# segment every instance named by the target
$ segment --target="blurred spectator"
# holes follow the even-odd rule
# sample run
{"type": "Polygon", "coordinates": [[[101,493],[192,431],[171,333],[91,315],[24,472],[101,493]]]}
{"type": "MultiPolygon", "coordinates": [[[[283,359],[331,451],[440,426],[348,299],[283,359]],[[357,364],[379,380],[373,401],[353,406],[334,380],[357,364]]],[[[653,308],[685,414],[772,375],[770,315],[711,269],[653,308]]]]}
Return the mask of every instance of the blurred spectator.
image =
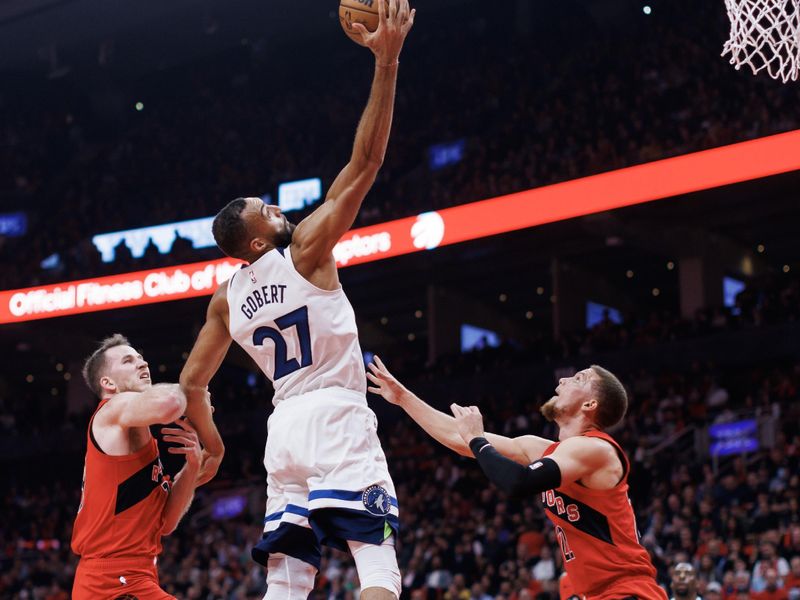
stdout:
{"type": "Polygon", "coordinates": [[[770,567],[765,569],[764,574],[764,587],[759,591],[755,591],[752,585],[750,597],[754,600],[788,600],[788,593],[783,587],[782,583],[779,579],[778,573],[775,568],[770,567]]]}
{"type": "Polygon", "coordinates": [[[777,554],[775,544],[768,541],[763,541],[759,547],[759,559],[755,564],[752,571],[751,588],[754,592],[760,592],[765,590],[768,586],[770,581],[769,574],[774,573],[776,577],[785,577],[790,573],[789,564],[786,559],[777,554]]]}

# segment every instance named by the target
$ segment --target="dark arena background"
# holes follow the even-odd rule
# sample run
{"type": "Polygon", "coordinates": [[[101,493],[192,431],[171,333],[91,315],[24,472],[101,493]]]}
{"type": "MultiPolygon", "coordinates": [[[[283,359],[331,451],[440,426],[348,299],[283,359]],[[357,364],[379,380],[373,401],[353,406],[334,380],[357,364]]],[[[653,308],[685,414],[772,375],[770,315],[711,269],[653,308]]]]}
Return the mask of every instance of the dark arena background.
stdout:
{"type": "MultiPolygon", "coordinates": [[[[723,0],[424,0],[401,57],[395,118],[386,161],[351,231],[335,249],[342,283],[355,309],[365,361],[377,353],[410,389],[444,411],[453,402],[480,407],[490,432],[556,436],[538,412],[560,378],[597,362],[620,375],[632,399],[626,420],[612,432],[631,458],[630,495],[642,540],[670,597],[674,564],[693,565],[699,595],[710,600],[783,600],[800,598],[800,233],[800,83],[734,69],[721,54],[729,26],[723,0]]],[[[368,95],[373,57],[342,34],[335,2],[224,1],[3,0],[0,8],[0,598],[68,599],[77,562],[68,545],[80,497],[88,420],[96,403],[80,377],[81,362],[106,335],[123,332],[148,360],[155,381],[175,383],[204,318],[209,295],[237,267],[212,244],[209,218],[236,196],[258,196],[282,206],[294,223],[313,210],[350,154],[353,133],[368,95]]],[[[539,498],[509,499],[487,482],[476,463],[438,446],[398,408],[369,396],[398,492],[402,527],[397,546],[405,600],[539,600],[558,598],[562,555],[539,498]]],[[[250,547],[261,535],[265,498],[264,446],[272,386],[244,353],[234,346],[210,388],[226,453],[219,475],[203,488],[159,559],[160,584],[177,598],[227,600],[263,597],[266,571],[250,559],[250,547]]],[[[359,583],[349,555],[326,551],[312,599],[358,599],[359,583]]],[[[163,453],[169,473],[181,469],[180,461],[163,453]]]]}

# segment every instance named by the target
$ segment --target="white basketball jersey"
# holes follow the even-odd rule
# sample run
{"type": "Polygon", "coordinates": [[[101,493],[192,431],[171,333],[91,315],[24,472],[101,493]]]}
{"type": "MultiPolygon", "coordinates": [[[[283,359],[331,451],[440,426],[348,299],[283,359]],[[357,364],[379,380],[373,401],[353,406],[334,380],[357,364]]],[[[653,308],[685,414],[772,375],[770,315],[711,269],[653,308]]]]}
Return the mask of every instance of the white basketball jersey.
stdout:
{"type": "Polygon", "coordinates": [[[271,250],[251,264],[236,272],[228,282],[229,325],[231,337],[245,350],[273,383],[275,391],[273,401],[275,405],[287,398],[316,390],[339,387],[366,394],[366,376],[354,312],[343,290],[327,291],[314,286],[295,270],[289,248],[271,250]]]}

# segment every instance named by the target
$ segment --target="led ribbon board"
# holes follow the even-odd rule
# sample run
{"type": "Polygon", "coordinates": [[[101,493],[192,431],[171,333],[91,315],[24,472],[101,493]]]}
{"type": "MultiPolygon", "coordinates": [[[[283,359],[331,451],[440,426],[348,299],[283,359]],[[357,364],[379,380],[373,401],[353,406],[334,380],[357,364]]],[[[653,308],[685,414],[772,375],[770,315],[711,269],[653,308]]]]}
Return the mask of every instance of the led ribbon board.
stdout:
{"type": "Polygon", "coordinates": [[[0,292],[0,323],[10,323],[148,304],[207,295],[211,294],[240,267],[241,262],[233,259],[223,259],[172,267],[76,281],[24,289],[0,292]]]}
{"type": "MultiPolygon", "coordinates": [[[[334,248],[334,255],[340,268],[536,226],[543,224],[788,172],[800,169],[800,129],[791,132],[654,162],[491,199],[349,231],[334,248]]],[[[0,324],[139,305],[211,294],[241,264],[231,258],[162,269],[0,292],[0,324]]]]}

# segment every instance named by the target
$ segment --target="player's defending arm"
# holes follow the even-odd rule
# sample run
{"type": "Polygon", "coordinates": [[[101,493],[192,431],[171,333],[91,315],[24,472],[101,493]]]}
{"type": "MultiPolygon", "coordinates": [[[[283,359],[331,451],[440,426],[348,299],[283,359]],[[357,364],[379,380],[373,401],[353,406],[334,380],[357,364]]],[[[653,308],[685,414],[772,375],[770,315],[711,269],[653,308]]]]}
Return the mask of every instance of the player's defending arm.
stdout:
{"type": "Polygon", "coordinates": [[[224,445],[212,417],[212,411],[207,387],[223,361],[231,342],[227,322],[227,286],[222,285],[215,293],[208,307],[206,321],[199,334],[180,376],[180,384],[187,397],[186,414],[196,429],[203,446],[203,459],[198,479],[197,485],[201,485],[213,478],[218,469],[224,454],[224,445]]]}
{"type": "Polygon", "coordinates": [[[142,392],[125,392],[114,395],[112,399],[97,415],[96,420],[97,425],[112,426],[118,426],[126,429],[136,427],[145,427],[155,424],[163,424],[173,422],[183,414],[186,407],[186,397],[177,384],[156,384],[142,392]]]}
{"type": "Polygon", "coordinates": [[[322,205],[297,226],[292,239],[293,258],[295,265],[301,273],[310,273],[330,259],[332,248],[351,227],[363,200],[373,184],[384,159],[392,123],[399,55],[404,41],[413,24],[415,11],[409,9],[408,0],[389,0],[387,8],[384,2],[379,2],[379,27],[371,34],[361,24],[353,24],[375,56],[375,72],[369,99],[358,126],[350,160],[333,182],[322,205]]]}
{"type": "Polygon", "coordinates": [[[558,487],[565,481],[574,482],[608,466],[613,457],[610,446],[595,439],[577,437],[564,440],[551,455],[537,460],[527,466],[523,466],[504,457],[495,447],[483,430],[483,422],[481,414],[477,407],[463,407],[453,404],[451,406],[462,440],[467,443],[487,477],[500,489],[512,496],[524,496],[544,492],[558,487]]]}
{"type": "MultiPolygon", "coordinates": [[[[388,370],[377,355],[374,363],[370,364],[367,376],[374,386],[367,389],[372,392],[380,395],[389,402],[400,406],[423,430],[440,443],[462,456],[473,457],[469,444],[465,442],[459,432],[455,418],[433,408],[402,385],[388,370]]],[[[486,432],[487,438],[502,455],[521,464],[527,465],[539,457],[552,442],[532,435],[511,438],[486,432]]]]}
{"type": "Polygon", "coordinates": [[[178,427],[162,428],[163,439],[167,442],[173,442],[181,445],[176,447],[170,447],[167,451],[173,454],[183,454],[186,460],[185,465],[176,476],[164,509],[164,523],[162,529],[162,535],[169,535],[175,530],[181,519],[188,510],[194,496],[194,491],[198,485],[197,478],[200,468],[202,454],[197,433],[186,419],[177,421],[178,427]]]}

